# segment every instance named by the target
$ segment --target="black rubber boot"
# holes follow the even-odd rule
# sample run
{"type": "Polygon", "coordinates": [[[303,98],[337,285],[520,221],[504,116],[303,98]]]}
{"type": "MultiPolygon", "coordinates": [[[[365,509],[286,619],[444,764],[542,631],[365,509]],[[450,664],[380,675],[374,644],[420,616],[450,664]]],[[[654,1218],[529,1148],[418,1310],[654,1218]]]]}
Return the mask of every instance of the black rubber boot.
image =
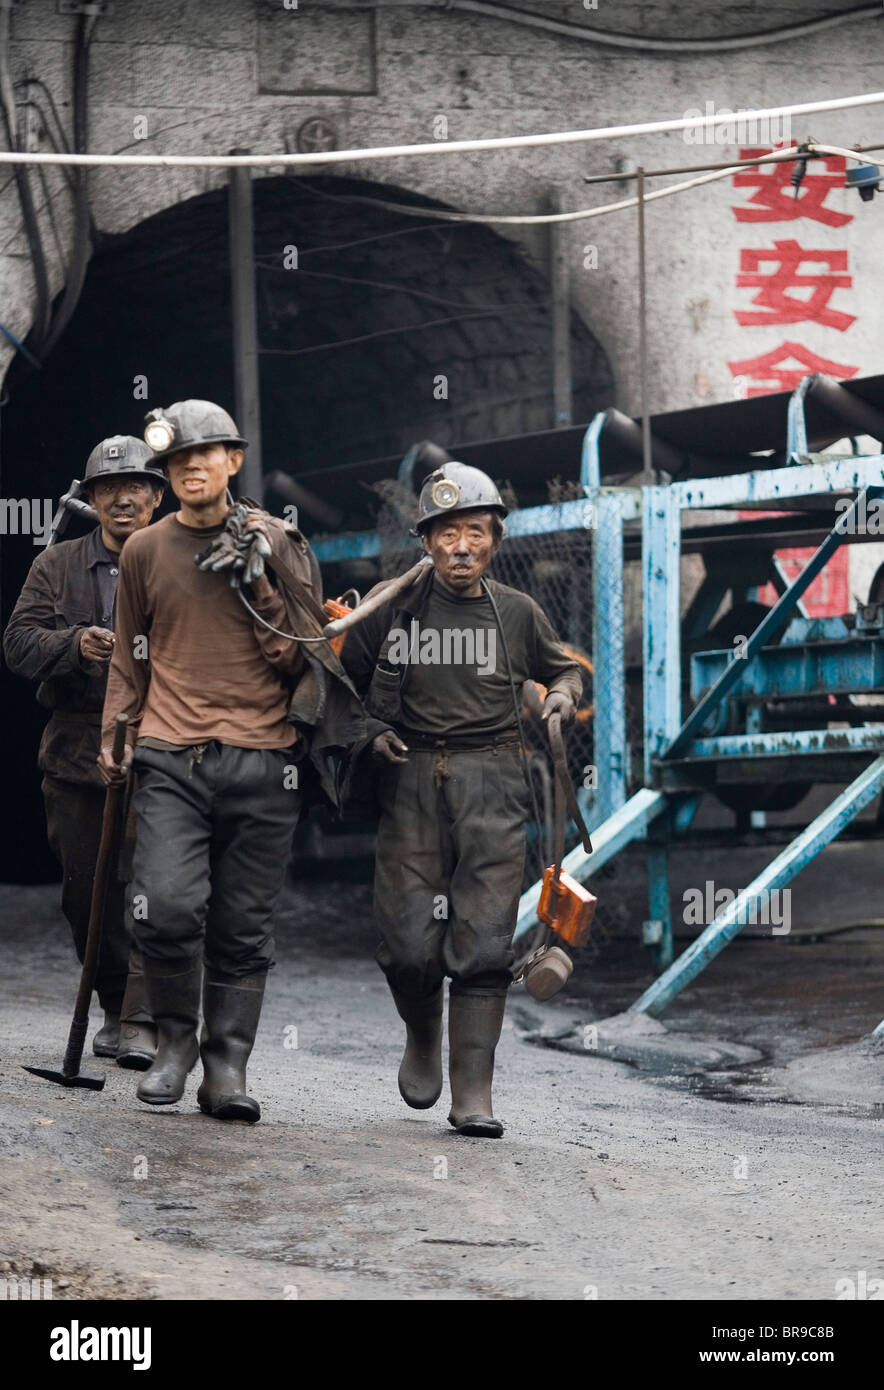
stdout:
{"type": "Polygon", "coordinates": [[[199,1054],[196,1032],[199,1020],[199,1006],[202,965],[197,960],[185,971],[145,959],[144,974],[151,1011],[157,1028],[157,1056],[137,1088],[137,1098],[149,1104],[171,1104],[181,1100],[187,1076],[196,1064],[199,1054]]]}
{"type": "Polygon", "coordinates": [[[105,1009],[103,1026],[93,1035],[92,1048],[94,1055],[101,1057],[116,1057],[120,1038],[120,1016],[105,1009]]]}
{"type": "Polygon", "coordinates": [[[449,1072],[452,1100],[452,1107],[448,1119],[459,1134],[479,1137],[500,1138],[503,1132],[503,1125],[493,1117],[491,1096],[495,1049],[500,1036],[506,1003],[506,990],[460,990],[453,984],[449,997],[449,1072]]]}
{"type": "Polygon", "coordinates": [[[148,1069],[155,1059],[157,1046],[157,1030],[148,1006],[142,958],[134,949],[130,955],[128,978],[120,1016],[120,1039],[116,1057],[117,1065],[123,1068],[142,1071],[148,1069]]]}
{"type": "Polygon", "coordinates": [[[398,1073],[399,1093],[409,1106],[416,1109],[430,1108],[437,1102],[442,1091],[443,1081],[441,1056],[443,992],[441,985],[434,994],[421,999],[414,999],[391,990],[396,1008],[407,1029],[406,1047],[398,1073]]]}
{"type": "Polygon", "coordinates": [[[239,978],[207,971],[203,994],[204,1025],[200,1040],[200,1053],[204,1069],[204,1077],[197,1094],[200,1109],[218,1119],[257,1122],[261,1114],[258,1102],[247,1094],[246,1068],[254,1043],[262,1007],[267,972],[239,978]]]}

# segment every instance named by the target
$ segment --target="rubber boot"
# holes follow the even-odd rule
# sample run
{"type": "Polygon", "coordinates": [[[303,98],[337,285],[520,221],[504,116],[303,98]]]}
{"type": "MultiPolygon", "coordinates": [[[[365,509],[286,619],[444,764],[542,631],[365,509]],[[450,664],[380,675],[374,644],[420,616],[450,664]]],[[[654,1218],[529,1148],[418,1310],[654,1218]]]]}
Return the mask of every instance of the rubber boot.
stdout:
{"type": "Polygon", "coordinates": [[[207,971],[203,993],[204,1025],[200,1040],[200,1053],[204,1069],[204,1077],[197,1094],[198,1103],[202,1111],[220,1119],[258,1122],[261,1113],[258,1102],[247,1094],[246,1068],[254,1043],[262,1007],[267,972],[239,978],[207,971]]]}
{"type": "Polygon", "coordinates": [[[448,1119],[459,1134],[499,1139],[503,1132],[503,1125],[493,1117],[491,1096],[495,1049],[500,1036],[506,1003],[506,991],[459,990],[453,985],[449,997],[449,1072],[452,1100],[452,1107],[448,1119]]]}
{"type": "Polygon", "coordinates": [[[441,985],[434,994],[421,999],[414,999],[391,990],[396,1008],[407,1029],[406,1047],[398,1073],[398,1085],[401,1096],[411,1108],[426,1109],[436,1104],[442,1091],[443,1081],[441,1056],[443,992],[441,985]]]}
{"type": "Polygon", "coordinates": [[[120,1038],[120,1018],[118,1014],[105,1009],[103,1026],[94,1034],[92,1045],[93,1055],[100,1057],[116,1057],[120,1038]]]}
{"type": "Polygon", "coordinates": [[[157,1028],[157,1048],[155,1060],[136,1090],[137,1098],[149,1104],[173,1104],[181,1099],[188,1074],[196,1064],[199,1054],[196,1033],[199,1020],[200,985],[202,969],[200,961],[193,962],[186,970],[144,959],[144,974],[151,1011],[157,1028]]]}
{"type": "Polygon", "coordinates": [[[142,958],[134,949],[130,955],[128,978],[120,1016],[120,1041],[116,1057],[117,1065],[123,1068],[143,1071],[150,1067],[156,1057],[157,1031],[148,1006],[142,958]]]}

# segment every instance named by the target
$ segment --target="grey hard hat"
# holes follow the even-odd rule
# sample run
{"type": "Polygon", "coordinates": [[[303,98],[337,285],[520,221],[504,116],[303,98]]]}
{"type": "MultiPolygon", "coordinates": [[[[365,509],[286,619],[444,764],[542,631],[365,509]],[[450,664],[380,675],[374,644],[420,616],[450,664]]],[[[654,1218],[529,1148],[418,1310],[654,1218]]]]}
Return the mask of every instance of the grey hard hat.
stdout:
{"type": "Polygon", "coordinates": [[[475,467],[456,461],[449,461],[434,470],[423,482],[419,498],[416,528],[418,532],[438,517],[474,509],[488,509],[503,517],[507,514],[507,509],[495,484],[489,476],[475,467]]]}
{"type": "Polygon", "coordinates": [[[103,440],[89,453],[82,485],[84,491],[95,479],[116,476],[133,475],[149,479],[160,485],[166,482],[163,472],[156,466],[153,452],[145,442],[132,436],[118,435],[103,440]]]}
{"type": "Polygon", "coordinates": [[[242,438],[231,415],[215,403],[197,399],[188,399],[164,408],[154,409],[145,416],[145,438],[153,453],[154,461],[158,463],[179,450],[204,444],[223,443],[245,448],[247,441],[242,438]]]}

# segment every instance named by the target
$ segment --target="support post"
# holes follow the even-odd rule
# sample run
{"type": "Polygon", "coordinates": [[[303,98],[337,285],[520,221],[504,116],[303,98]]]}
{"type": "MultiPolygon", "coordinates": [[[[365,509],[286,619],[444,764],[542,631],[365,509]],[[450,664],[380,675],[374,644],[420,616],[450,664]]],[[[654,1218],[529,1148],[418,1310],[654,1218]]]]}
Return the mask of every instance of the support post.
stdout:
{"type": "Polygon", "coordinates": [[[668,816],[660,817],[649,838],[646,857],[648,887],[649,921],[646,926],[653,929],[645,934],[645,944],[653,947],[655,963],[662,970],[672,964],[674,949],[669,884],[669,854],[668,845],[662,836],[666,834],[668,816]]]}
{"type": "MultiPolygon", "coordinates": [[[[230,168],[228,202],[231,286],[235,419],[248,444],[239,478],[239,493],[263,502],[263,479],[259,369],[255,280],[252,175],[248,167],[230,168]]],[[[237,156],[250,152],[237,148],[231,152],[237,156]]]]}
{"type": "MultiPolygon", "coordinates": [[[[550,281],[552,299],[554,428],[564,428],[572,425],[572,373],[570,327],[570,283],[568,259],[568,224],[550,223],[549,228],[550,281]]],[[[557,190],[551,190],[549,198],[550,210],[555,213],[563,210],[561,196],[557,190]]]]}
{"type": "Polygon", "coordinates": [[[619,495],[598,491],[593,494],[592,580],[593,596],[593,661],[594,745],[598,784],[593,826],[600,824],[626,802],[629,755],[627,739],[624,636],[623,519],[619,495]]]}
{"type": "Polygon", "coordinates": [[[667,486],[643,487],[642,547],[644,591],[643,644],[644,684],[644,774],[646,785],[653,785],[654,759],[662,755],[677,734],[680,722],[681,685],[680,636],[680,587],[681,519],[677,495],[667,486]]]}

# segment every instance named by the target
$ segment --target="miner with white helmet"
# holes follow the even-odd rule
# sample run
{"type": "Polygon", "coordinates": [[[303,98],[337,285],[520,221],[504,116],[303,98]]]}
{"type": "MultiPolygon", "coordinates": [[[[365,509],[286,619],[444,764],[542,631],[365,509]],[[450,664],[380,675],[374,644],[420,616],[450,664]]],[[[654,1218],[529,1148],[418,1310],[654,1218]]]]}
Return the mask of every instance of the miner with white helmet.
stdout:
{"type": "MultiPolygon", "coordinates": [[[[101,715],[114,639],[114,611],[121,552],[132,536],[147,527],[162,497],[165,479],[145,441],[121,434],[101,441],[89,455],[80,494],[96,511],[99,524],[85,536],[49,546],[35,559],[6,630],[3,648],[10,671],[38,683],[37,700],[51,712],[38,752],[49,842],[63,869],[62,908],[71,928],[78,959],[83,963],[105,791],[96,764],[100,740],[101,715]]],[[[105,1022],[92,1041],[95,1055],[117,1058],[120,1065],[140,1070],[150,1065],[155,1051],[155,1032],[147,1005],[137,952],[131,957],[124,910],[124,883],[111,875],[96,980],[96,989],[105,1022]]]]}
{"type": "Polygon", "coordinates": [[[399,1091],[408,1105],[418,1109],[433,1107],[442,1092],[441,1044],[444,978],[450,977],[449,1032],[450,1122],[459,1134],[499,1138],[504,1128],[493,1114],[491,1092],[495,1050],[501,1030],[514,956],[512,942],[522,885],[529,801],[520,752],[517,710],[522,684],[529,679],[547,686],[544,719],[557,710],[569,723],[583,691],[579,667],[565,652],[543,611],[530,596],[483,576],[504,535],[505,506],[495,483],[479,469],[452,460],[437,468],[422,484],[416,529],[432,562],[410,588],[350,630],[341,656],[370,715],[391,727],[373,738],[380,812],[375,879],[375,913],[382,941],[377,956],[408,1034],[399,1075],[399,1091]]]}

